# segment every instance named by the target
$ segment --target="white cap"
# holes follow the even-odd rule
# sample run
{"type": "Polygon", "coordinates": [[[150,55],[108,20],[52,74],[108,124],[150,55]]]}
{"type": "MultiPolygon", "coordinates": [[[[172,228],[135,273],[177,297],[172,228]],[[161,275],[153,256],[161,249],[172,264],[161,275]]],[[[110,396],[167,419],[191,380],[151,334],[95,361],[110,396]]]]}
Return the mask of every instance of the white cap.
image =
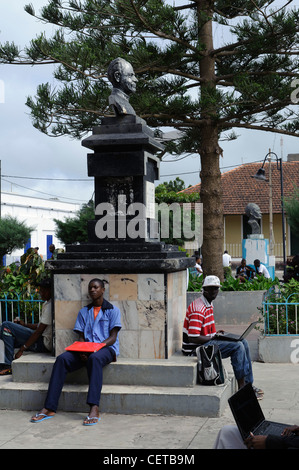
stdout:
{"type": "Polygon", "coordinates": [[[213,286],[218,287],[220,287],[220,280],[217,276],[211,275],[205,277],[203,284],[203,287],[213,286]]]}

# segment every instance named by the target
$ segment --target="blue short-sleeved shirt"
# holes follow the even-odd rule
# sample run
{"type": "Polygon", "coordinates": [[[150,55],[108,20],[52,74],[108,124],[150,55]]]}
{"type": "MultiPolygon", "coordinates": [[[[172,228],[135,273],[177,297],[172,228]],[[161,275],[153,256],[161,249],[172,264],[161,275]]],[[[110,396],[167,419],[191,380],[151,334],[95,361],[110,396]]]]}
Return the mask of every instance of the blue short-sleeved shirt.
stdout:
{"type": "MultiPolygon", "coordinates": [[[[94,321],[93,305],[91,304],[84,307],[79,311],[76,322],[73,331],[82,332],[86,341],[93,342],[102,342],[109,337],[112,329],[116,327],[121,328],[120,310],[104,299],[100,311],[95,320],[94,321]]],[[[114,351],[117,356],[119,353],[119,341],[118,336],[114,344],[110,346],[114,351]]]]}

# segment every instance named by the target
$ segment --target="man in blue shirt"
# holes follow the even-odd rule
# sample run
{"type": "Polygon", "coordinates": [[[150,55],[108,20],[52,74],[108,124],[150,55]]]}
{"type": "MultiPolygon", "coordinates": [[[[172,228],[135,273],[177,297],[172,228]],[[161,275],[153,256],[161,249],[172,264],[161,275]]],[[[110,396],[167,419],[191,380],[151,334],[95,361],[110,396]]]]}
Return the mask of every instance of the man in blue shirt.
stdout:
{"type": "Polygon", "coordinates": [[[119,309],[108,302],[103,297],[105,290],[103,281],[99,279],[94,279],[89,282],[88,291],[93,302],[80,310],[75,324],[74,331],[78,332],[80,341],[90,342],[105,343],[106,346],[96,352],[91,353],[83,353],[67,351],[58,356],[54,364],[44,408],[30,420],[35,423],[54,417],[58,406],[58,402],[67,372],[72,372],[86,365],[89,381],[89,387],[87,397],[87,403],[90,407],[89,414],[82,423],[85,425],[95,425],[99,420],[99,407],[102,385],[102,370],[104,366],[115,360],[119,352],[119,346],[118,333],[121,328],[120,313],[119,309]]]}

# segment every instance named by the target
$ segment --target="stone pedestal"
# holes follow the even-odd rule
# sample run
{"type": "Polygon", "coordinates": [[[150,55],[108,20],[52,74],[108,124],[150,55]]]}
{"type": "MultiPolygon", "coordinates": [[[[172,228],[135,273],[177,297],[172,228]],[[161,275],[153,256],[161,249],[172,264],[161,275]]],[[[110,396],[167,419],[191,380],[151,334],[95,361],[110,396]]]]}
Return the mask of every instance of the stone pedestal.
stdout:
{"type": "Polygon", "coordinates": [[[267,267],[269,263],[269,240],[264,238],[260,233],[256,235],[251,235],[250,238],[243,239],[242,246],[242,257],[246,259],[247,264],[252,265],[255,259],[259,259],[263,265],[264,263],[267,267]]]}
{"type": "Polygon", "coordinates": [[[254,259],[259,259],[261,263],[266,266],[272,279],[276,278],[275,277],[275,256],[269,256],[269,240],[264,238],[264,234],[256,234],[254,235],[250,235],[247,239],[243,239],[242,246],[242,257],[246,259],[246,264],[253,266],[254,259]]]}
{"type": "Polygon", "coordinates": [[[168,358],[181,348],[182,336],[182,326],[186,308],[186,270],[170,273],[136,273],[110,274],[98,272],[93,274],[76,273],[62,274],[54,274],[55,308],[55,354],[57,355],[64,351],[65,346],[72,343],[78,336],[72,331],[79,309],[89,303],[87,291],[88,282],[94,277],[98,277],[106,281],[106,287],[105,298],[120,309],[122,320],[122,329],[119,336],[120,342],[120,356],[125,358],[142,359],[148,358],[153,359],[159,359],[168,358]]]}
{"type": "Polygon", "coordinates": [[[90,302],[87,296],[88,282],[96,276],[106,281],[106,299],[120,308],[123,326],[119,336],[121,356],[129,358],[167,359],[181,347],[183,321],[186,309],[187,271],[188,267],[194,264],[194,260],[188,257],[175,246],[163,244],[159,240],[159,233],[154,216],[154,181],[159,178],[159,160],[155,153],[163,148],[144,121],[134,115],[104,119],[102,125],[94,129],[93,134],[81,143],[86,147],[91,149],[95,152],[88,155],[88,174],[95,179],[95,220],[89,222],[88,242],[80,245],[67,245],[65,253],[58,255],[57,260],[51,262],[54,282],[55,353],[60,354],[74,339],[73,328],[79,309],[90,302]],[[145,208],[137,214],[133,212],[136,206],[145,208]],[[118,202],[121,195],[121,206],[118,202]]]}

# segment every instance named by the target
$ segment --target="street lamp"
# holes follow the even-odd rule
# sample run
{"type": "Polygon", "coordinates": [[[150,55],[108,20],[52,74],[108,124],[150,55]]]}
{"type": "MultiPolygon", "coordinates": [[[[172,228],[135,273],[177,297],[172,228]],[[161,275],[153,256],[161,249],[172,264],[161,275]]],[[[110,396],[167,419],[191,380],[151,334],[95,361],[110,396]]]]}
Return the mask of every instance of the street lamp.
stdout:
{"type": "MultiPolygon", "coordinates": [[[[282,158],[278,158],[277,154],[269,150],[269,151],[265,157],[262,166],[253,177],[254,178],[263,181],[269,181],[270,185],[270,208],[269,212],[271,212],[272,217],[272,188],[271,165],[271,158],[272,154],[276,159],[277,169],[280,170],[281,199],[282,224],[282,229],[283,251],[283,263],[284,275],[286,271],[286,252],[285,229],[285,218],[284,213],[283,190],[283,175],[282,158]],[[269,160],[269,180],[266,179],[264,166],[267,159],[269,160]]],[[[272,221],[270,219],[270,244],[272,239],[273,233],[271,233],[271,230],[273,230],[273,224],[271,228],[272,221]]]]}

